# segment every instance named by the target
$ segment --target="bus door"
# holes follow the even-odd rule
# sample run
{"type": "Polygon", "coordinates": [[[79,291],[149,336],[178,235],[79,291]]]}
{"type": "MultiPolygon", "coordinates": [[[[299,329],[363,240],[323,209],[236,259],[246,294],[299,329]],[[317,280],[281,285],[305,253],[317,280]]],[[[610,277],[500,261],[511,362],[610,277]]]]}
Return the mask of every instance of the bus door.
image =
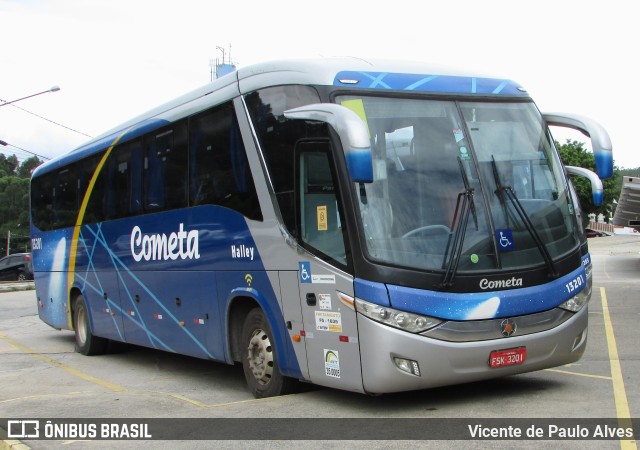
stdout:
{"type": "Polygon", "coordinates": [[[343,220],[330,144],[328,140],[302,140],[296,145],[296,176],[297,230],[302,248],[298,255],[298,283],[300,292],[306,352],[310,380],[316,384],[363,392],[356,318],[354,307],[353,277],[347,273],[346,231],[343,220]]]}

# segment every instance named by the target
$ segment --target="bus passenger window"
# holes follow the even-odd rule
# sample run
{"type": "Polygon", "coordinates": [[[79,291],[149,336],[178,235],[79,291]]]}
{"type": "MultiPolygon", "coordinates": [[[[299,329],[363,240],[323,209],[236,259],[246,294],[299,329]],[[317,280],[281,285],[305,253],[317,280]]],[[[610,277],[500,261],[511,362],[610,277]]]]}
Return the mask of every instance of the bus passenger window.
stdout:
{"type": "Polygon", "coordinates": [[[56,179],[53,190],[53,199],[54,219],[53,228],[60,228],[69,227],[74,225],[77,214],[78,181],[75,175],[75,167],[71,166],[64,169],[57,173],[56,179]]]}
{"type": "Polygon", "coordinates": [[[263,220],[252,176],[249,168],[244,145],[239,131],[232,104],[228,103],[207,111],[193,118],[190,124],[190,205],[195,206],[208,204],[223,206],[234,210],[253,220],[263,220]]]}
{"type": "Polygon", "coordinates": [[[187,130],[186,121],[175,123],[168,129],[159,130],[145,138],[146,153],[144,164],[144,212],[153,212],[171,210],[186,206],[186,188],[188,167],[187,162],[187,130]]]}
{"type": "Polygon", "coordinates": [[[43,231],[53,229],[53,210],[54,174],[47,174],[33,181],[31,189],[31,213],[33,222],[36,227],[43,231]]]}
{"type": "Polygon", "coordinates": [[[131,216],[141,213],[141,163],[142,143],[141,138],[133,141],[127,142],[116,147],[110,156],[106,169],[109,188],[106,192],[106,207],[109,220],[113,219],[131,216]]]}
{"type": "MultiPolygon", "coordinates": [[[[97,177],[90,193],[83,218],[83,224],[102,222],[105,218],[106,177],[103,170],[97,177]]],[[[80,191],[83,198],[86,194],[89,187],[90,182],[94,175],[99,162],[102,158],[105,152],[101,152],[85,160],[77,169],[80,183],[80,191]]]]}
{"type": "Polygon", "coordinates": [[[296,107],[319,102],[320,98],[316,90],[308,86],[291,85],[270,87],[249,94],[245,97],[251,116],[252,121],[257,131],[269,174],[275,193],[283,223],[289,232],[294,236],[298,236],[295,213],[296,209],[294,191],[294,148],[299,139],[313,137],[328,137],[329,133],[326,124],[284,120],[284,111],[296,107]]]}

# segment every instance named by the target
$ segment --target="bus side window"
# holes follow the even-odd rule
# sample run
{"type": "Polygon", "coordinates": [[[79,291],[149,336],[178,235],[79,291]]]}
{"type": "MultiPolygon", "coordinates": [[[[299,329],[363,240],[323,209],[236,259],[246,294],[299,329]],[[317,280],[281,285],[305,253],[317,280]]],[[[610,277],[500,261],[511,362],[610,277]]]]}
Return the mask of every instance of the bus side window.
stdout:
{"type": "Polygon", "coordinates": [[[47,174],[34,180],[31,187],[32,191],[32,205],[31,203],[32,219],[35,226],[42,231],[53,229],[53,198],[55,174],[47,174]]]}
{"type": "Polygon", "coordinates": [[[192,118],[190,125],[190,205],[195,206],[207,204],[223,206],[234,210],[253,220],[263,220],[252,176],[249,168],[244,145],[240,135],[232,104],[227,103],[192,118]]]}
{"type": "Polygon", "coordinates": [[[190,148],[191,152],[190,161],[191,175],[190,192],[190,204],[194,206],[206,204],[218,204],[229,194],[230,180],[223,176],[220,157],[228,146],[228,120],[225,121],[225,116],[223,108],[216,108],[199,115],[192,119],[190,129],[190,148]]]}
{"type": "Polygon", "coordinates": [[[316,90],[308,86],[292,85],[286,85],[266,88],[249,94],[245,97],[252,121],[258,134],[261,147],[276,197],[283,224],[292,235],[298,237],[299,233],[296,222],[295,180],[293,176],[295,163],[294,158],[294,147],[301,138],[316,137],[324,138],[329,136],[327,124],[302,121],[292,121],[284,119],[284,111],[295,107],[319,102],[320,98],[316,90]]]}
{"type": "Polygon", "coordinates": [[[144,162],[144,212],[157,212],[186,207],[186,187],[188,167],[187,160],[187,131],[186,120],[174,124],[169,128],[162,129],[147,136],[145,140],[146,154],[144,162]]]}
{"type": "Polygon", "coordinates": [[[304,244],[318,250],[343,265],[347,264],[346,250],[341,214],[337,193],[337,186],[330,160],[330,148],[328,142],[301,141],[297,146],[296,151],[298,164],[296,177],[298,188],[298,214],[300,238],[304,244]]]}
{"type": "Polygon", "coordinates": [[[73,226],[75,223],[78,205],[78,181],[76,175],[75,165],[66,168],[60,171],[56,175],[56,180],[53,189],[53,208],[54,212],[53,229],[73,226]]]}
{"type": "MultiPolygon", "coordinates": [[[[105,221],[106,207],[106,177],[104,168],[96,179],[90,194],[83,219],[83,224],[94,223],[105,221]]],[[[91,157],[83,162],[78,169],[80,184],[80,191],[83,198],[89,188],[90,182],[95,173],[97,167],[105,152],[101,152],[91,157]]]]}
{"type": "Polygon", "coordinates": [[[115,219],[139,214],[141,211],[141,203],[140,199],[141,195],[141,163],[142,143],[140,138],[117,146],[109,158],[106,169],[109,189],[106,190],[106,201],[107,219],[115,219]]]}

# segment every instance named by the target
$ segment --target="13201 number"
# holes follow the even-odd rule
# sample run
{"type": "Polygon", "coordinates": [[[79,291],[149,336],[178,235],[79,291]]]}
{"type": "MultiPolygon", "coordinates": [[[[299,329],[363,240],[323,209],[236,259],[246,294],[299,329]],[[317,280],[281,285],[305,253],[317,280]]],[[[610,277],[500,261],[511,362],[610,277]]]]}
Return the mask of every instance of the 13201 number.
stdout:
{"type": "Polygon", "coordinates": [[[568,293],[572,293],[581,287],[584,283],[584,279],[583,275],[579,275],[579,276],[575,278],[565,285],[568,292],[568,293]]]}

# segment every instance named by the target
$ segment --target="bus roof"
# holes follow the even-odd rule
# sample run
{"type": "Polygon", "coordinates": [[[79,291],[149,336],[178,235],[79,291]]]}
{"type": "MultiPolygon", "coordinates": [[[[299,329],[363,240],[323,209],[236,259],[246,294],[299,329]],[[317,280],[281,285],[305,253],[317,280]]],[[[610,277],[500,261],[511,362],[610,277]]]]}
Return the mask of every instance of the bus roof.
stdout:
{"type": "Polygon", "coordinates": [[[511,95],[528,97],[526,91],[519,85],[511,80],[435,65],[421,63],[384,60],[368,60],[352,57],[287,60],[265,62],[241,68],[214,81],[148,111],[94,138],[77,148],[38,167],[33,174],[38,176],[111,146],[120,135],[122,141],[130,140],[170,122],[231,99],[239,95],[251,92],[264,87],[288,84],[322,85],[360,89],[373,89],[491,96],[511,95]]]}

